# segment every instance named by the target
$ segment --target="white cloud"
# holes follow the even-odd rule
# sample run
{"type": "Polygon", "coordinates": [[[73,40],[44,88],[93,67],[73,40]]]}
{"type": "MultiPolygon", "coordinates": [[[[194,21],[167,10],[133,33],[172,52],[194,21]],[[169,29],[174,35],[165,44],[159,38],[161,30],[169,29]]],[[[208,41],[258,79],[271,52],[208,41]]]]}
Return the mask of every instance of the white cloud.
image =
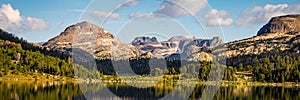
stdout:
{"type": "Polygon", "coordinates": [[[257,6],[252,8],[244,11],[243,15],[239,18],[237,19],[235,23],[240,26],[246,26],[252,24],[267,23],[267,21],[271,19],[273,17],[283,15],[291,14],[300,13],[300,7],[299,3],[298,5],[289,6],[288,4],[282,4],[274,5],[268,4],[263,7],[259,6],[257,6]]]}
{"type": "Polygon", "coordinates": [[[106,18],[116,20],[114,19],[119,19],[120,17],[121,16],[116,13],[113,13],[101,11],[93,11],[92,13],[91,11],[91,16],[92,14],[93,18],[97,20],[98,19],[102,20],[102,19],[106,18]]]}
{"type": "Polygon", "coordinates": [[[21,16],[19,10],[17,9],[13,9],[13,7],[9,4],[2,4],[2,7],[0,9],[0,28],[10,31],[20,33],[18,32],[34,31],[39,30],[43,30],[47,28],[48,28],[48,24],[41,19],[30,17],[25,17],[21,16]]]}
{"type": "Polygon", "coordinates": [[[213,9],[209,11],[204,15],[204,17],[206,20],[206,24],[209,26],[228,26],[232,24],[233,23],[233,19],[232,19],[230,14],[227,11],[223,10],[219,10],[213,9]]]}
{"type": "Polygon", "coordinates": [[[21,18],[19,10],[16,9],[16,10],[13,9],[10,4],[5,5],[4,3],[2,6],[2,8],[0,8],[0,12],[7,17],[8,20],[13,23],[19,23],[20,22],[22,18],[21,18]]]}
{"type": "Polygon", "coordinates": [[[174,0],[170,1],[165,1],[161,4],[159,9],[155,12],[158,13],[164,14],[171,17],[175,17],[187,15],[194,15],[199,11],[206,6],[207,2],[207,0],[174,0]]]}

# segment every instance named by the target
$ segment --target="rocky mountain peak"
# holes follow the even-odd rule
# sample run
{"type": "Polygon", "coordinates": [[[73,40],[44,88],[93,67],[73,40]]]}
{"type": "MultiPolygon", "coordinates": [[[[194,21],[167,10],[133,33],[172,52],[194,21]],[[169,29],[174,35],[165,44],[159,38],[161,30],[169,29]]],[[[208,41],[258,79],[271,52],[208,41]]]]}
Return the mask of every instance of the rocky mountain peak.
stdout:
{"type": "Polygon", "coordinates": [[[158,42],[157,38],[155,37],[150,38],[152,37],[136,37],[132,42],[131,44],[136,45],[146,44],[147,43],[158,42]]]}
{"type": "Polygon", "coordinates": [[[300,32],[300,14],[297,14],[293,15],[289,15],[274,17],[265,25],[259,30],[257,34],[258,36],[270,33],[283,33],[283,34],[287,33],[296,32],[300,32]]]}
{"type": "Polygon", "coordinates": [[[136,48],[133,46],[129,44],[123,43],[117,39],[109,32],[103,28],[97,26],[88,22],[82,22],[74,25],[72,25],[68,27],[59,35],[49,40],[44,46],[48,48],[55,49],[57,49],[65,52],[70,53],[70,48],[77,48],[87,52],[94,56],[94,58],[101,59],[126,59],[135,58],[139,56],[140,56],[140,51],[136,48]]]}
{"type": "Polygon", "coordinates": [[[163,41],[156,41],[158,40],[154,37],[150,38],[151,37],[139,37],[135,38],[132,42],[132,46],[133,45],[138,48],[144,52],[150,52],[155,57],[159,58],[176,59],[185,59],[190,55],[196,52],[200,51],[204,48],[209,48],[217,46],[224,43],[223,42],[219,37],[214,37],[211,39],[199,39],[194,36],[173,36],[175,37],[171,37],[169,40],[163,41]]]}
{"type": "Polygon", "coordinates": [[[70,44],[67,46],[70,46],[72,41],[79,41],[84,42],[91,41],[91,40],[87,38],[105,38],[114,39],[114,36],[109,32],[104,29],[97,26],[91,23],[87,22],[83,22],[72,25],[68,27],[59,35],[51,39],[43,45],[49,47],[57,46],[55,45],[59,44],[63,44],[65,45],[70,44]],[[77,40],[74,40],[75,39],[77,40]]]}

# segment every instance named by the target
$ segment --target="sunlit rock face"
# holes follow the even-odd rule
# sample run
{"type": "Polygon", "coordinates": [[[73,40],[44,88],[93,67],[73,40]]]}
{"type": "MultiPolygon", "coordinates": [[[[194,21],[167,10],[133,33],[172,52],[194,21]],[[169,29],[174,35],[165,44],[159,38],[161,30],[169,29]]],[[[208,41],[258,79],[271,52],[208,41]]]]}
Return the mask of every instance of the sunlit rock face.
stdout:
{"type": "Polygon", "coordinates": [[[117,39],[109,32],[104,29],[97,26],[93,24],[87,22],[83,22],[68,27],[61,34],[51,39],[46,43],[45,42],[44,46],[52,49],[58,49],[64,51],[65,51],[70,48],[78,48],[88,52],[98,59],[133,59],[139,57],[141,52],[135,47],[130,44],[123,43],[121,42],[117,39]]]}

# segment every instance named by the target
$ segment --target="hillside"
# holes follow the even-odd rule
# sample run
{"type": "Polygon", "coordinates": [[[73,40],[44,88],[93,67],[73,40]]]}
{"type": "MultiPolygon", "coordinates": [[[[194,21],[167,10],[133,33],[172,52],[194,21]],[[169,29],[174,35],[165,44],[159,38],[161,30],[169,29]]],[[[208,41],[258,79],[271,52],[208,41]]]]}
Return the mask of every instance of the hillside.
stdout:
{"type": "Polygon", "coordinates": [[[263,53],[276,51],[277,52],[292,52],[299,53],[300,37],[300,27],[298,27],[300,24],[296,21],[300,21],[300,15],[288,15],[286,16],[281,16],[272,18],[269,23],[268,23],[262,27],[258,33],[258,35],[253,37],[241,40],[230,42],[226,44],[227,49],[228,49],[227,53],[227,57],[229,58],[238,56],[249,55],[259,55],[263,53]],[[285,29],[289,27],[289,29],[285,29]]]}
{"type": "Polygon", "coordinates": [[[16,36],[15,36],[11,33],[6,32],[1,29],[0,30],[0,39],[6,41],[13,42],[21,45],[21,47],[23,50],[27,50],[35,52],[38,51],[44,55],[46,55],[56,57],[67,60],[69,56],[58,50],[54,49],[47,49],[39,45],[40,44],[31,43],[23,39],[16,36]]]}
{"type": "Polygon", "coordinates": [[[65,60],[58,57],[61,53],[55,50],[45,50],[44,48],[32,43],[28,43],[28,42],[22,39],[20,39],[11,34],[1,30],[0,35],[0,78],[3,79],[7,78],[9,79],[13,78],[24,79],[35,79],[40,78],[51,79],[61,77],[66,77],[73,78],[78,75],[73,72],[77,69],[82,69],[80,70],[84,73],[90,73],[90,75],[95,75],[95,77],[99,77],[96,72],[91,73],[85,67],[78,65],[74,64],[69,60],[65,60]],[[52,55],[56,55],[54,56],[50,56],[52,55]]]}

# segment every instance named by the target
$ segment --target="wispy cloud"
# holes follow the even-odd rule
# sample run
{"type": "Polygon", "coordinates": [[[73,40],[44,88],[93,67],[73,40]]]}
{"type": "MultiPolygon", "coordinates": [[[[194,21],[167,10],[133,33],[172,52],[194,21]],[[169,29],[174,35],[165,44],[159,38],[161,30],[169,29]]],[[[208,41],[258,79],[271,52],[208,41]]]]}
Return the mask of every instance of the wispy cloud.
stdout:
{"type": "Polygon", "coordinates": [[[103,11],[93,11],[88,13],[94,18],[95,19],[101,18],[100,19],[106,18],[110,19],[115,20],[120,18],[120,15],[116,13],[107,12],[103,11]]]}

